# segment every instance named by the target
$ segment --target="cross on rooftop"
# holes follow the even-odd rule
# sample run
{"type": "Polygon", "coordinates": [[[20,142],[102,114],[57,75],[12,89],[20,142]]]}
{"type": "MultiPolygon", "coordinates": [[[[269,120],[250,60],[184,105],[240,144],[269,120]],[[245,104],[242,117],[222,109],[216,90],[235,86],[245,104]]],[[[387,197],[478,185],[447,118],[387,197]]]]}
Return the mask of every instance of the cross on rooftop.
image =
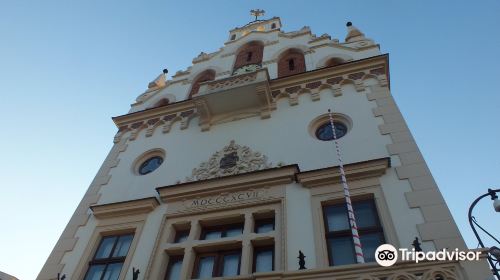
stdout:
{"type": "Polygon", "coordinates": [[[261,9],[253,9],[250,11],[251,15],[255,16],[255,21],[257,21],[259,16],[263,16],[265,13],[265,11],[261,9]]]}

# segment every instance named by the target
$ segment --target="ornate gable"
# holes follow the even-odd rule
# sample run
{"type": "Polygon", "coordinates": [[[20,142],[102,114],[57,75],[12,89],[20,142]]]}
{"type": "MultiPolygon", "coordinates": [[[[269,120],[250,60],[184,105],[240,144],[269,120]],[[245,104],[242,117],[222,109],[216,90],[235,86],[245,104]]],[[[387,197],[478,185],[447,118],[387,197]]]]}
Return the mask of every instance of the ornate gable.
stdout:
{"type": "Polygon", "coordinates": [[[224,147],[222,150],[218,151],[211,156],[208,161],[201,163],[198,168],[194,168],[190,177],[186,177],[185,181],[189,182],[214,178],[244,173],[273,167],[272,163],[268,162],[267,157],[259,152],[252,151],[249,147],[236,144],[234,140],[231,140],[230,144],[224,147]]]}

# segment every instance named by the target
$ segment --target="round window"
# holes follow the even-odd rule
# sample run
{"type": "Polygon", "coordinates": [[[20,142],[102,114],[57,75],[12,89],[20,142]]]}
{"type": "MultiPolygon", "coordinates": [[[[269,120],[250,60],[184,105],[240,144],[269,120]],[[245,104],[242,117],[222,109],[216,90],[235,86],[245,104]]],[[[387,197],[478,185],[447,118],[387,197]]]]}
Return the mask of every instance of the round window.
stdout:
{"type": "Polygon", "coordinates": [[[163,158],[160,156],[153,156],[144,161],[139,167],[138,171],[140,175],[145,175],[152,172],[158,168],[163,162],[163,158]]]}
{"type": "MultiPolygon", "coordinates": [[[[333,135],[333,131],[330,122],[326,122],[321,125],[316,129],[315,134],[318,139],[324,141],[329,141],[334,139],[333,135]]],[[[334,121],[335,135],[337,139],[341,138],[341,137],[345,136],[348,130],[347,126],[343,123],[334,121]]]]}

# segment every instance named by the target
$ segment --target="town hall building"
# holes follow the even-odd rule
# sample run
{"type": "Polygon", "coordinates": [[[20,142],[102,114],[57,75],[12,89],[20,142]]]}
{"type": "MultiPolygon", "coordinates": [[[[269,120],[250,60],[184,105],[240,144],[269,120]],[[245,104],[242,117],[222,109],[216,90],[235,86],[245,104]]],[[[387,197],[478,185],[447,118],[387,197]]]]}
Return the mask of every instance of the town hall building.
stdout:
{"type": "Polygon", "coordinates": [[[316,36],[308,26],[295,31],[285,32],[279,17],[264,20],[259,19],[229,31],[227,41],[216,52],[202,52],[192,60],[192,65],[168,78],[166,70],[149,84],[146,91],[138,96],[127,113],[113,118],[118,130],[111,150],[88,189],[38,276],[37,280],[210,279],[252,279],[421,280],[490,279],[491,274],[485,261],[399,261],[387,268],[375,263],[375,251],[380,244],[391,244],[395,247],[430,251],[444,248],[466,250],[466,245],[432,176],[390,92],[389,55],[381,53],[379,45],[349,22],[344,41],[325,34],[316,36]],[[342,180],[344,172],[360,244],[356,244],[342,180]],[[362,249],[363,262],[359,261],[358,247],[362,249]]]}

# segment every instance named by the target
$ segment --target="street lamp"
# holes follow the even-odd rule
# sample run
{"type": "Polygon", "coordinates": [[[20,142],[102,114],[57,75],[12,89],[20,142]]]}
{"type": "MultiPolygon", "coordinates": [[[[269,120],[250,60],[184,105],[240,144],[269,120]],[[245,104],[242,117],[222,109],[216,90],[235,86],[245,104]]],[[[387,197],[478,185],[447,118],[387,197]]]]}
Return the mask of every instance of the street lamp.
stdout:
{"type": "MultiPolygon", "coordinates": [[[[500,202],[497,195],[500,191],[500,189],[488,189],[488,192],[478,197],[471,205],[469,209],[468,215],[469,223],[480,245],[483,249],[485,247],[475,227],[475,225],[492,238],[500,245],[500,241],[478,224],[475,218],[472,214],[473,209],[480,200],[485,197],[490,196],[493,201],[493,206],[496,212],[500,212],[500,202]]],[[[500,267],[500,248],[494,246],[489,249],[487,258],[490,265],[492,269],[493,274],[496,276],[497,280],[500,280],[500,275],[499,271],[500,267]]]]}

